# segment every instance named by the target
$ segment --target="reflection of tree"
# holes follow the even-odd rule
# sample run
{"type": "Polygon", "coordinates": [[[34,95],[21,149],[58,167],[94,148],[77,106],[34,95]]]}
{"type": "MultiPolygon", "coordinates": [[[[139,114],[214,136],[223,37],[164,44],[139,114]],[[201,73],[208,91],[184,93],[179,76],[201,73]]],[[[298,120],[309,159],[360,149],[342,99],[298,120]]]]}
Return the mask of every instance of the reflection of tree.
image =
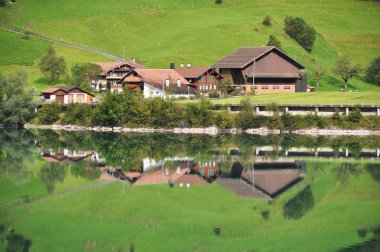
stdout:
{"type": "Polygon", "coordinates": [[[28,176],[28,173],[26,167],[25,162],[33,159],[33,135],[29,131],[23,130],[11,130],[3,129],[0,133],[0,173],[5,174],[10,178],[16,183],[19,184],[25,182],[28,176]]]}
{"type": "MultiPolygon", "coordinates": [[[[360,244],[356,244],[347,248],[343,248],[336,251],[341,252],[369,252],[380,251],[380,227],[379,227],[374,230],[373,231],[373,238],[360,244]]],[[[362,233],[365,230],[361,230],[362,233]]]]}
{"type": "Polygon", "coordinates": [[[87,179],[92,180],[96,179],[100,177],[101,173],[96,164],[90,162],[86,160],[83,160],[83,161],[71,164],[71,173],[76,177],[82,177],[87,179]]]}
{"type": "Polygon", "coordinates": [[[65,171],[64,167],[59,164],[55,163],[45,163],[41,168],[39,174],[40,179],[42,183],[46,186],[48,192],[51,193],[54,191],[55,184],[58,182],[62,182],[64,181],[65,171]]]}
{"type": "Polygon", "coordinates": [[[22,235],[14,233],[14,229],[12,229],[8,232],[5,231],[5,227],[4,225],[0,225],[0,242],[1,242],[6,239],[6,246],[7,244],[6,251],[9,252],[28,252],[30,247],[32,244],[31,240],[27,239],[22,235]]]}
{"type": "Polygon", "coordinates": [[[347,147],[351,152],[352,156],[357,159],[359,158],[361,153],[362,147],[360,143],[358,142],[352,142],[348,144],[347,143],[347,147]]]}
{"type": "Polygon", "coordinates": [[[373,178],[375,180],[379,182],[380,180],[380,164],[367,164],[366,167],[367,170],[373,178]]]}
{"type": "Polygon", "coordinates": [[[284,207],[284,211],[283,213],[285,218],[296,219],[300,219],[300,218],[314,207],[315,201],[312,192],[311,187],[308,185],[294,197],[285,203],[284,207]]]}
{"type": "Polygon", "coordinates": [[[357,175],[361,172],[360,171],[357,167],[358,166],[357,164],[347,163],[341,163],[341,164],[338,168],[334,169],[335,176],[338,181],[344,183],[346,183],[351,175],[357,175]]]}

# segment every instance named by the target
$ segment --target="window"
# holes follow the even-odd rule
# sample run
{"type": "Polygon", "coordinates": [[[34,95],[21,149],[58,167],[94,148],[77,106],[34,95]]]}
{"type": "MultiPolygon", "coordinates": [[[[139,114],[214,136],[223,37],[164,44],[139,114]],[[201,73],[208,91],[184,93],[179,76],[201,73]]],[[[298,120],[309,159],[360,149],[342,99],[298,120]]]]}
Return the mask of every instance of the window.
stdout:
{"type": "Polygon", "coordinates": [[[263,89],[267,90],[268,88],[268,86],[262,86],[262,90],[263,89]]]}
{"type": "Polygon", "coordinates": [[[289,90],[290,90],[290,86],[284,86],[284,89],[289,90]]]}
{"type": "Polygon", "coordinates": [[[201,82],[202,80],[202,83],[205,79],[206,78],[202,75],[200,79],[201,82]]]}
{"type": "Polygon", "coordinates": [[[213,170],[208,170],[208,176],[213,176],[214,174],[213,170]]]}
{"type": "Polygon", "coordinates": [[[275,90],[279,90],[279,86],[273,86],[274,91],[275,90]]]}
{"type": "Polygon", "coordinates": [[[209,80],[210,82],[215,81],[215,76],[211,76],[213,75],[209,76],[209,80]]]}

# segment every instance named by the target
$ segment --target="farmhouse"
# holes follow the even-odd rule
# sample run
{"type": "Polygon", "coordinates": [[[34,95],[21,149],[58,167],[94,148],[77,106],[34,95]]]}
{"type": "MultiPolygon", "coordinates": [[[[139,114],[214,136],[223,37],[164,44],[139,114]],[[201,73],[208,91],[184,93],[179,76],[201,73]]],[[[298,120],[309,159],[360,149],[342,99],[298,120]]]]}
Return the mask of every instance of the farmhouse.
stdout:
{"type": "Polygon", "coordinates": [[[196,89],[182,76],[178,72],[173,69],[134,69],[128,74],[119,81],[118,85],[129,88],[135,90],[141,90],[145,98],[158,97],[164,98],[168,96],[173,98],[186,97],[194,96],[196,89]]]}
{"type": "Polygon", "coordinates": [[[174,69],[185,78],[189,83],[195,87],[197,92],[202,93],[215,93],[219,90],[218,83],[222,76],[213,69],[209,67],[194,67],[189,64],[185,68],[183,64],[179,67],[174,69]]]}
{"type": "Polygon", "coordinates": [[[262,47],[244,47],[240,48],[213,65],[212,68],[217,68],[224,79],[236,86],[240,87],[247,92],[253,90],[257,93],[283,93],[306,92],[307,88],[307,75],[304,67],[294,59],[290,57],[275,47],[271,46],[264,46],[262,47]]]}
{"type": "Polygon", "coordinates": [[[92,63],[100,66],[102,70],[101,74],[97,80],[92,80],[92,86],[93,90],[100,91],[110,90],[111,91],[122,91],[122,86],[117,84],[124,76],[128,74],[131,70],[140,68],[144,69],[145,67],[137,63],[135,59],[131,59],[130,61],[124,62],[92,62],[92,63]]]}
{"type": "Polygon", "coordinates": [[[93,101],[94,95],[78,87],[70,86],[60,86],[62,87],[57,87],[49,88],[41,92],[41,99],[42,103],[56,102],[61,104],[78,103],[82,103],[91,104],[93,101]]]}

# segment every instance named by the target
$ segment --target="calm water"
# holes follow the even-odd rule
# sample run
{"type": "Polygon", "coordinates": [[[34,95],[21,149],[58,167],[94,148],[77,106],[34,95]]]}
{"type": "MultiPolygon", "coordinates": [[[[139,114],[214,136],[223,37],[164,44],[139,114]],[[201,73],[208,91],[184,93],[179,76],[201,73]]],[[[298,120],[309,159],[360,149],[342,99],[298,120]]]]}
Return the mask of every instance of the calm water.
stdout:
{"type": "Polygon", "coordinates": [[[12,251],[213,251],[335,251],[380,251],[379,239],[380,215],[380,138],[373,137],[361,138],[352,137],[320,138],[287,135],[283,136],[221,135],[216,137],[163,134],[129,134],[2,130],[0,134],[0,249],[12,251]],[[161,240],[161,236],[171,241],[155,246],[149,245],[149,241],[161,240]],[[182,237],[192,240],[192,247],[188,247],[182,237]],[[167,213],[159,211],[161,204],[168,208],[167,213]],[[147,201],[155,211],[143,207],[147,201]],[[119,227],[115,219],[128,223],[119,227]],[[122,201],[127,193],[131,204],[122,201]],[[186,192],[186,196],[180,199],[174,196],[186,192]],[[156,196],[162,198],[159,203],[155,201],[156,196]],[[88,214],[96,209],[98,215],[88,214]],[[115,229],[114,234],[106,233],[111,229],[115,229]],[[176,216],[176,221],[166,215],[176,216]],[[142,216],[134,211],[139,208],[142,216]],[[209,217],[198,217],[203,213],[209,217]],[[129,213],[127,219],[123,213],[129,213]],[[62,221],[55,221],[62,216],[62,221]]]}

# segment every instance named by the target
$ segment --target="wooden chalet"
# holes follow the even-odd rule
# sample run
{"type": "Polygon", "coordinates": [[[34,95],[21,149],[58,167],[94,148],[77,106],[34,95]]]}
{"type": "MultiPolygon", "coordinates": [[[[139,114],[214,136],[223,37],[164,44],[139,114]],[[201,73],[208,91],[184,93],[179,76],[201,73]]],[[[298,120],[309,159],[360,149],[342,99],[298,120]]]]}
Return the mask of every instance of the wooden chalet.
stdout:
{"type": "Polygon", "coordinates": [[[271,46],[264,46],[262,47],[243,47],[238,49],[213,65],[212,68],[219,69],[219,73],[223,76],[224,79],[230,81],[235,87],[239,87],[247,92],[253,90],[257,93],[282,93],[307,92],[307,75],[304,66],[275,47],[271,46]]]}
{"type": "Polygon", "coordinates": [[[123,62],[91,62],[94,64],[98,65],[102,68],[102,72],[98,79],[92,81],[92,86],[93,90],[99,91],[103,91],[108,90],[112,92],[122,92],[122,85],[118,83],[122,78],[128,74],[131,70],[136,69],[145,69],[145,67],[139,64],[133,59],[129,61],[123,62]]]}
{"type": "Polygon", "coordinates": [[[182,76],[178,72],[173,69],[133,69],[130,73],[123,77],[117,84],[134,90],[141,90],[145,98],[160,97],[175,97],[173,98],[194,96],[196,89],[182,76]],[[170,90],[170,93],[167,91],[170,90]]]}
{"type": "Polygon", "coordinates": [[[85,104],[92,104],[93,102],[94,95],[78,87],[72,86],[59,86],[61,87],[57,87],[49,88],[41,92],[41,102],[44,103],[56,102],[60,104],[80,103],[85,104]]]}
{"type": "Polygon", "coordinates": [[[219,81],[223,77],[213,69],[208,67],[194,67],[189,64],[185,67],[182,63],[180,67],[174,69],[186,79],[189,83],[195,87],[197,92],[206,94],[209,93],[214,93],[218,92],[219,86],[219,81]]]}

